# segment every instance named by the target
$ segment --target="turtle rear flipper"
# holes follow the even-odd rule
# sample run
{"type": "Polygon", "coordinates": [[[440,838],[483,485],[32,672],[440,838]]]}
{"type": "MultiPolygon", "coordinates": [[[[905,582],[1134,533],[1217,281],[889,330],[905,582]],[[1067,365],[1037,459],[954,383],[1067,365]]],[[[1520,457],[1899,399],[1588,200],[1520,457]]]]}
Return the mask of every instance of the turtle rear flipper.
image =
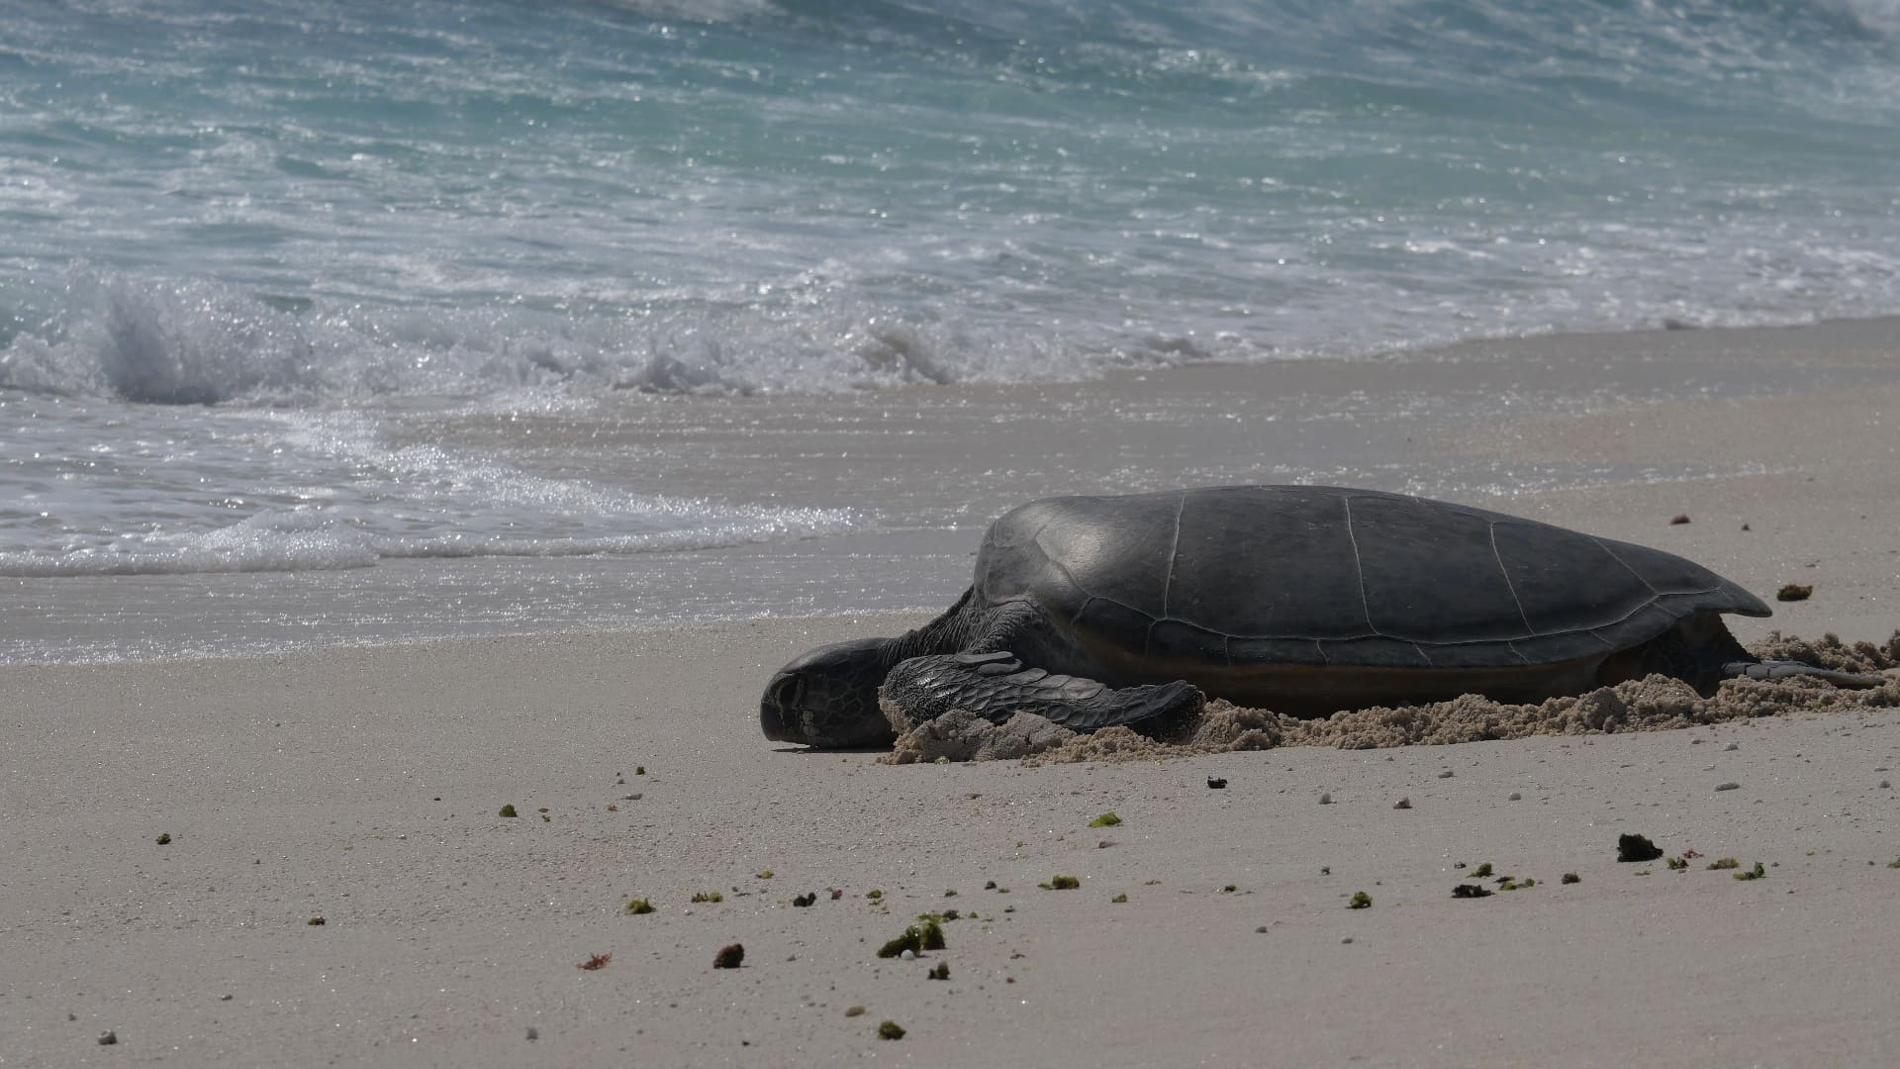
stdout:
{"type": "Polygon", "coordinates": [[[1723,665],[1722,670],[1725,677],[1761,680],[1776,680],[1800,676],[1814,677],[1841,687],[1860,688],[1880,687],[1887,682],[1887,678],[1826,669],[1798,662],[1773,660],[1754,662],[1730,662],[1723,665]]]}
{"type": "Polygon", "coordinates": [[[1184,681],[1116,689],[1091,679],[1049,673],[1042,669],[1024,666],[1016,656],[999,653],[918,656],[899,663],[888,674],[879,693],[885,704],[899,710],[912,727],[960,708],[1001,724],[1018,712],[1028,712],[1075,731],[1090,732],[1111,726],[1167,721],[1199,711],[1205,700],[1201,691],[1184,681]]]}

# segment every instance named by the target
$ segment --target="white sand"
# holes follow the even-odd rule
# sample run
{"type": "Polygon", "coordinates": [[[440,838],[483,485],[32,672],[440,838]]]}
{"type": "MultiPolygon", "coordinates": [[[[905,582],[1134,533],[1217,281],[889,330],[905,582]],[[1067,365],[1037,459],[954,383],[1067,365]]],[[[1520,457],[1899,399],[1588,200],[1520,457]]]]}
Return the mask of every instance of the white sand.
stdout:
{"type": "MultiPolygon", "coordinates": [[[[1293,749],[1116,765],[877,765],[874,754],[814,754],[775,748],[756,729],[757,692],[768,671],[810,644],[916,624],[917,620],[836,618],[645,634],[506,639],[218,661],[1,669],[0,1065],[809,1065],[853,1059],[975,1065],[1886,1065],[1900,1057],[1890,978],[1900,945],[1900,795],[1900,710],[1835,712],[1669,732],[1357,751],[1293,749]],[[916,913],[950,908],[981,915],[947,924],[948,949],[908,963],[874,956],[916,913]],[[1621,831],[1703,854],[1684,871],[1613,860],[1621,831]],[[1538,886],[1469,902],[1450,895],[1480,861],[1538,886]],[[1768,866],[1756,882],[1702,867],[1725,855],[1768,866]],[[744,944],[745,968],[714,971],[715,950],[744,944]],[[1080,877],[1078,891],[1038,890],[1055,873],[1080,877]],[[909,1030],[898,1043],[874,1038],[885,1018],[909,1030]],[[656,914],[622,915],[631,896],[651,898],[656,914]],[[1088,829],[1108,809],[1125,824],[1088,829]]],[[[1883,640],[1900,620],[1900,473],[1895,392],[1871,388],[1465,430],[1419,448],[1525,457],[1542,449],[1643,463],[1707,449],[1763,474],[1480,502],[1682,552],[1765,593],[1792,579],[1817,588],[1772,621],[1787,630],[1883,640]]],[[[1810,349],[1795,331],[1730,334],[1737,359],[1893,362],[1893,350],[1810,349]]]]}

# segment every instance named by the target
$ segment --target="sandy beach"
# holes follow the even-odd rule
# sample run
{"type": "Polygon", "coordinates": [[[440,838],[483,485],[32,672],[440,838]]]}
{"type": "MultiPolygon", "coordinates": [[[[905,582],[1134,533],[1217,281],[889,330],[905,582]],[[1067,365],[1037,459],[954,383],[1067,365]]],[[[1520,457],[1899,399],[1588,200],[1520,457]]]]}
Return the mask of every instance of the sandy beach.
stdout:
{"type": "MultiPolygon", "coordinates": [[[[0,805],[0,1065],[817,1065],[857,1059],[924,1065],[1888,1065],[1900,1056],[1889,978],[1900,943],[1900,709],[1855,709],[1673,731],[1361,750],[1294,748],[1121,764],[878,764],[876,753],[803,753],[758,735],[757,693],[772,669],[815,643],[914,627],[921,615],[832,615],[666,629],[485,638],[223,658],[0,667],[0,805]],[[876,955],[920,914],[947,913],[944,948],[910,961],[876,955]],[[1622,833],[1651,837],[1667,858],[1619,864],[1622,833]],[[1535,885],[1463,900],[1452,889],[1504,876],[1535,885]],[[717,951],[743,944],[742,968],[714,969],[717,951]]],[[[1383,396],[1420,386],[1494,393],[1500,367],[1527,397],[1592,394],[1581,410],[1527,403],[1503,416],[1341,428],[1343,437],[1408,465],[1360,472],[1398,489],[1435,464],[1470,472],[1496,461],[1499,493],[1462,500],[1683,553],[1767,596],[1788,581],[1814,586],[1813,597],[1734,627],[1744,642],[1780,630],[1884,642],[1900,622],[1900,325],[1877,320],[1794,329],[1559,337],[1468,346],[1437,360],[1196,367],[1071,387],[921,389],[816,402],[839,411],[929,410],[928,431],[964,446],[946,459],[901,434],[856,429],[853,447],[879,459],[868,476],[820,456],[801,466],[806,501],[865,477],[897,486],[938,464],[971,487],[915,593],[920,604],[953,599],[982,521],[1000,505],[1061,485],[1268,480],[1280,425],[1247,421],[1194,437],[1136,419],[1105,428],[1096,415],[1218,403],[1245,418],[1258,398],[1383,396]],[[1625,475],[1541,492],[1508,477],[1544,461],[1625,475]],[[1012,451],[1029,474],[991,474],[1012,451]],[[1014,403],[1040,423],[994,419],[1014,403]]],[[[52,634],[114,602],[110,581],[30,580],[9,589],[52,634]]],[[[706,436],[748,411],[738,398],[691,415],[706,436]]],[[[846,574],[863,546],[813,565],[846,574]]],[[[1357,455],[1340,446],[1337,481],[1352,481],[1357,455]]]]}

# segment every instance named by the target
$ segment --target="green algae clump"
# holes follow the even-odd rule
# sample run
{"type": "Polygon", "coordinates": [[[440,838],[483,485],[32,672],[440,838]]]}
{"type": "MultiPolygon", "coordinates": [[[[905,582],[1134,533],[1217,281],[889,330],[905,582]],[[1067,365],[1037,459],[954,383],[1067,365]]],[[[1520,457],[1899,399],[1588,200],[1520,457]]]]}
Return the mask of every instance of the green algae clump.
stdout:
{"type": "Polygon", "coordinates": [[[921,954],[929,950],[940,950],[947,947],[941,925],[937,919],[926,917],[906,928],[903,934],[883,945],[876,954],[881,958],[892,958],[901,956],[907,949],[914,954],[921,954]]]}

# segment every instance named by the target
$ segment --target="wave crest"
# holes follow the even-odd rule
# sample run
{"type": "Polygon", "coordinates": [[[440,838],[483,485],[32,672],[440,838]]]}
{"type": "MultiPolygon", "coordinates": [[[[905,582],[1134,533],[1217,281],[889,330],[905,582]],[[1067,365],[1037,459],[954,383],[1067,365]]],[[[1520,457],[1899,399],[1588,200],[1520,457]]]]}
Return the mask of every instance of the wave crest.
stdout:
{"type": "Polygon", "coordinates": [[[236,287],[204,280],[176,282],[83,276],[65,287],[62,313],[51,326],[17,335],[0,354],[0,389],[164,405],[303,404],[398,395],[481,396],[526,389],[555,389],[582,395],[628,389],[660,393],[820,392],[924,383],[1082,376],[1113,365],[1172,363],[1214,355],[1198,340],[1146,336],[1126,341],[1086,331],[1060,344],[1008,325],[982,328],[923,313],[902,314],[845,303],[835,308],[750,309],[591,316],[497,307],[373,307],[254,295],[236,287]]]}

